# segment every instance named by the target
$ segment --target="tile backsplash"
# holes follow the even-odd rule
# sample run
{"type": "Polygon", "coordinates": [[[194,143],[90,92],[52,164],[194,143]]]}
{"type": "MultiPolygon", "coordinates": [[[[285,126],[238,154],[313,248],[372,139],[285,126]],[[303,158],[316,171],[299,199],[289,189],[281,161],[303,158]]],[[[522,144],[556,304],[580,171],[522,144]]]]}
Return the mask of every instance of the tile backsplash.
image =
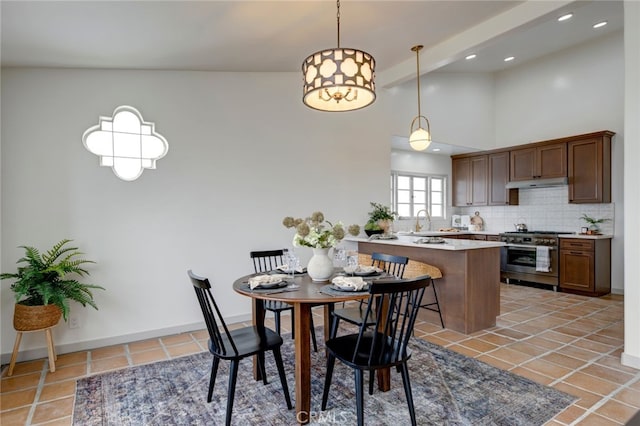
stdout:
{"type": "Polygon", "coordinates": [[[604,218],[611,219],[599,225],[603,234],[614,234],[614,204],[568,204],[568,186],[530,189],[519,189],[519,206],[495,206],[460,208],[454,208],[453,214],[466,214],[473,215],[477,210],[483,219],[485,231],[495,232],[512,231],[515,223],[525,223],[530,230],[580,232],[581,228],[589,225],[580,217],[584,214],[597,219],[604,218]]]}

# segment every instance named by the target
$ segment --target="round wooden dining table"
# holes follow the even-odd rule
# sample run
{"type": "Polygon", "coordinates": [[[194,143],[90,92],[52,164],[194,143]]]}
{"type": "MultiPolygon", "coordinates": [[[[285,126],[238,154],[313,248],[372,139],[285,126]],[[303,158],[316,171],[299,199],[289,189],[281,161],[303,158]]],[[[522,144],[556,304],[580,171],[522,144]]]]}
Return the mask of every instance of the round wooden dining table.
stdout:
{"type": "MultiPolygon", "coordinates": [[[[295,382],[295,400],[296,419],[298,423],[305,424],[309,422],[311,411],[311,355],[310,332],[310,314],[313,306],[324,305],[324,331],[325,341],[329,334],[330,326],[330,313],[334,303],[339,302],[364,299],[368,297],[368,293],[333,292],[329,294],[321,293],[322,287],[330,284],[330,280],[323,282],[314,282],[306,273],[295,276],[294,281],[299,287],[295,290],[284,288],[270,291],[251,291],[248,287],[248,279],[259,274],[251,274],[237,279],[232,286],[235,291],[252,299],[252,312],[254,325],[264,327],[264,300],[281,301],[293,305],[294,314],[295,382]]],[[[256,363],[254,359],[254,376],[256,380],[260,379],[256,363]]]]}

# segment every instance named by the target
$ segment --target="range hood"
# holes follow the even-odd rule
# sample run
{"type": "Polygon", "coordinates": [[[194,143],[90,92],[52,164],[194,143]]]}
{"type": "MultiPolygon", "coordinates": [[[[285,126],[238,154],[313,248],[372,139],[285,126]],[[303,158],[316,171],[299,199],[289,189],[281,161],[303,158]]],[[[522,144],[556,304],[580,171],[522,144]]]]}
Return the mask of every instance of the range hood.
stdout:
{"type": "Polygon", "coordinates": [[[506,183],[506,189],[511,189],[515,188],[522,189],[543,188],[548,187],[563,186],[568,185],[568,177],[562,177],[560,178],[554,178],[536,179],[520,181],[514,181],[506,183]]]}

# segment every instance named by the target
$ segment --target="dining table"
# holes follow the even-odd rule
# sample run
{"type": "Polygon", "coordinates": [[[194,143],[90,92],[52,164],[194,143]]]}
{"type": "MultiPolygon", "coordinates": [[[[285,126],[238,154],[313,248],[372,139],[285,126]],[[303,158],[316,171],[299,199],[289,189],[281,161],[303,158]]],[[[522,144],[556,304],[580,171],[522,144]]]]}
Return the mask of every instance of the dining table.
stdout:
{"type": "MultiPolygon", "coordinates": [[[[305,273],[295,275],[286,279],[298,288],[251,289],[248,283],[249,279],[262,274],[251,274],[239,278],[233,283],[233,288],[236,292],[252,299],[252,312],[253,324],[258,327],[264,327],[264,301],[268,300],[285,302],[293,306],[294,325],[295,399],[296,421],[300,424],[308,423],[312,414],[311,407],[311,362],[310,321],[311,309],[315,306],[324,305],[324,335],[326,340],[329,335],[331,313],[334,303],[366,299],[369,295],[368,291],[351,292],[347,291],[331,291],[330,280],[334,277],[341,274],[342,269],[338,267],[328,281],[318,282],[314,281],[305,273]]],[[[254,379],[260,380],[257,364],[254,358],[254,379]]],[[[383,389],[388,388],[388,384],[379,382],[379,386],[383,389]]]]}

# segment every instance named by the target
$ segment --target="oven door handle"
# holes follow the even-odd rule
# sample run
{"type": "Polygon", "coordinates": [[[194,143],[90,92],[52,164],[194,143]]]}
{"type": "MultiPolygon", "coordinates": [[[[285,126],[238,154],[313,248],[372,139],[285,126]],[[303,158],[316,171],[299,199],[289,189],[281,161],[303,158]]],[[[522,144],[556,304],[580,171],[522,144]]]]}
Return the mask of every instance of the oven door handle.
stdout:
{"type": "MultiPolygon", "coordinates": [[[[537,245],[524,245],[507,243],[506,245],[507,249],[509,247],[524,248],[531,249],[531,251],[537,250],[536,249],[537,245]]],[[[543,246],[549,248],[549,250],[556,250],[556,247],[550,246],[543,246]]]]}

